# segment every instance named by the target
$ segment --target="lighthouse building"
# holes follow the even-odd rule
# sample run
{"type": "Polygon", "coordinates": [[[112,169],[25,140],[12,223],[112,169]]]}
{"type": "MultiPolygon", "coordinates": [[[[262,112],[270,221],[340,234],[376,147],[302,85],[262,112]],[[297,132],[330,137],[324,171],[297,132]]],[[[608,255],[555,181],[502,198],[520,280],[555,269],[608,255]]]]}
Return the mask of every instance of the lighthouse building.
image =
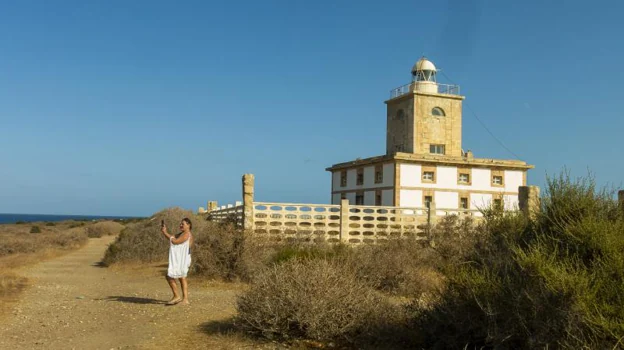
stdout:
{"type": "Polygon", "coordinates": [[[331,202],[338,205],[342,199],[348,199],[351,204],[362,205],[416,207],[426,207],[433,202],[437,208],[450,209],[479,209],[492,206],[508,209],[518,208],[518,187],[527,185],[527,171],[534,167],[523,161],[475,158],[471,151],[465,151],[462,147],[462,103],[465,97],[459,94],[459,85],[439,84],[436,79],[436,68],[432,62],[423,57],[412,67],[412,82],[392,90],[387,101],[386,154],[337,164],[325,169],[331,173],[331,202]]]}

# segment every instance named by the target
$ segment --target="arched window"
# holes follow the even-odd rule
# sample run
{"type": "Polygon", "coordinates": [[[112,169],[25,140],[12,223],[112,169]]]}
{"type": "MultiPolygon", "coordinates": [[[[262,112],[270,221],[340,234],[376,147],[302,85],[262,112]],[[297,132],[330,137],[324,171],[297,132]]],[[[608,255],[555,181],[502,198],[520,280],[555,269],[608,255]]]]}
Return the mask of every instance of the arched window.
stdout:
{"type": "Polygon", "coordinates": [[[438,107],[434,107],[431,112],[433,116],[437,116],[441,117],[445,116],[445,114],[444,110],[438,107]]]}
{"type": "Polygon", "coordinates": [[[395,117],[397,120],[401,120],[402,121],[404,117],[404,114],[403,109],[399,109],[396,114],[396,117],[395,117]]]}

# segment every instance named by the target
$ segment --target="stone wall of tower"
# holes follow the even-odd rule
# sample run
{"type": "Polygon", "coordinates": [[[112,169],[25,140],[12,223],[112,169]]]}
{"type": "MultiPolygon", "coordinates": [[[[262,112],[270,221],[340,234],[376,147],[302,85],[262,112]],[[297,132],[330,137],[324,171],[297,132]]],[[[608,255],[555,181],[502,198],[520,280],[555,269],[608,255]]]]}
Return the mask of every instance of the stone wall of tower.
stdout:
{"type": "Polygon", "coordinates": [[[414,102],[413,95],[409,94],[396,99],[387,103],[387,124],[386,147],[386,154],[392,154],[397,152],[414,153],[414,102]]]}
{"type": "Polygon", "coordinates": [[[446,155],[451,156],[462,156],[462,96],[417,93],[416,92],[414,100],[414,111],[415,119],[414,132],[413,153],[422,154],[428,154],[430,151],[430,144],[437,144],[445,145],[446,155]],[[432,110],[436,107],[441,108],[444,112],[446,116],[440,117],[432,115],[432,110]]]}

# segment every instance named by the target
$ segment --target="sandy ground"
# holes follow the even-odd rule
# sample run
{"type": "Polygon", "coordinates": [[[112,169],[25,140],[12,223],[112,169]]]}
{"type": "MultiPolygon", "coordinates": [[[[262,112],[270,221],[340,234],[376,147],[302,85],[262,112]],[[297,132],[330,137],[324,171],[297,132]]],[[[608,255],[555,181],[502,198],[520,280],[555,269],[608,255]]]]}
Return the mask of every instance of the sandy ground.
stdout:
{"type": "Polygon", "coordinates": [[[114,237],[91,239],[84,248],[58,258],[19,270],[20,274],[28,277],[30,285],[0,320],[0,349],[146,349],[175,348],[198,349],[271,348],[278,344],[260,344],[232,332],[231,318],[235,313],[235,298],[243,286],[234,284],[199,282],[189,279],[191,306],[165,306],[164,302],[172,296],[164,278],[165,265],[160,265],[126,268],[103,268],[99,264],[105,250],[114,237]]]}

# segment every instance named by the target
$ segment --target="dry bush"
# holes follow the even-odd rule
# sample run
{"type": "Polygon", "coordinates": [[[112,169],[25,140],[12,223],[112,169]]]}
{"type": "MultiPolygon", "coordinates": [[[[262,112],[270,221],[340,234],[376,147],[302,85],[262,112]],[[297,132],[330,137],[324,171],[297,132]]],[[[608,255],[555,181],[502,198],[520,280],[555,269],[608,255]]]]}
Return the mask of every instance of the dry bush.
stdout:
{"type": "Polygon", "coordinates": [[[84,227],[86,233],[89,238],[99,238],[103,236],[117,235],[126,227],[118,222],[110,221],[100,221],[102,222],[97,222],[84,227]]]}
{"type": "Polygon", "coordinates": [[[0,244],[0,257],[21,253],[35,253],[47,249],[72,249],[83,245],[87,240],[86,233],[78,231],[68,230],[63,231],[48,233],[34,235],[30,234],[17,234],[3,235],[2,240],[2,244],[0,244]]]}
{"type": "Polygon", "coordinates": [[[164,219],[171,234],[178,232],[178,225],[184,217],[190,218],[193,224],[192,231],[194,240],[191,249],[192,262],[189,273],[203,277],[227,280],[248,280],[254,275],[256,271],[263,268],[273,251],[271,247],[257,242],[231,224],[222,224],[206,221],[205,217],[193,213],[179,208],[171,208],[158,212],[148,219],[127,225],[115,242],[110,245],[103,260],[104,264],[108,266],[118,263],[129,262],[153,262],[167,260],[169,245],[160,232],[160,221],[164,219]]]}
{"type": "Polygon", "coordinates": [[[244,328],[270,338],[303,338],[321,341],[332,341],[355,343],[358,338],[367,339],[374,336],[382,319],[391,317],[395,308],[369,286],[358,278],[355,270],[335,260],[315,259],[291,259],[280,264],[276,264],[260,273],[254,280],[249,290],[243,293],[237,301],[238,318],[237,323],[244,328]]]}
{"type": "Polygon", "coordinates": [[[197,233],[192,250],[192,258],[193,262],[190,272],[194,274],[209,278],[216,278],[231,281],[236,280],[249,281],[260,270],[264,268],[274,251],[273,247],[256,240],[248,233],[238,229],[232,224],[219,224],[211,222],[207,222],[202,229],[193,233],[197,233]]]}
{"type": "Polygon", "coordinates": [[[347,261],[357,272],[358,278],[364,281],[369,285],[381,291],[396,295],[411,296],[417,297],[422,294],[439,288],[442,280],[435,267],[437,261],[435,253],[431,248],[423,246],[423,242],[410,238],[393,239],[384,244],[356,247],[349,256],[347,261]]]}
{"type": "Polygon", "coordinates": [[[194,216],[193,212],[179,208],[170,208],[161,211],[146,219],[126,225],[115,241],[108,248],[103,259],[103,263],[108,266],[122,262],[152,262],[166,260],[168,255],[169,244],[160,231],[161,220],[165,220],[169,233],[174,234],[178,232],[178,226],[182,219],[186,217],[190,218],[193,224],[192,233],[197,240],[196,232],[200,232],[205,224],[205,220],[200,219],[194,216]]]}

